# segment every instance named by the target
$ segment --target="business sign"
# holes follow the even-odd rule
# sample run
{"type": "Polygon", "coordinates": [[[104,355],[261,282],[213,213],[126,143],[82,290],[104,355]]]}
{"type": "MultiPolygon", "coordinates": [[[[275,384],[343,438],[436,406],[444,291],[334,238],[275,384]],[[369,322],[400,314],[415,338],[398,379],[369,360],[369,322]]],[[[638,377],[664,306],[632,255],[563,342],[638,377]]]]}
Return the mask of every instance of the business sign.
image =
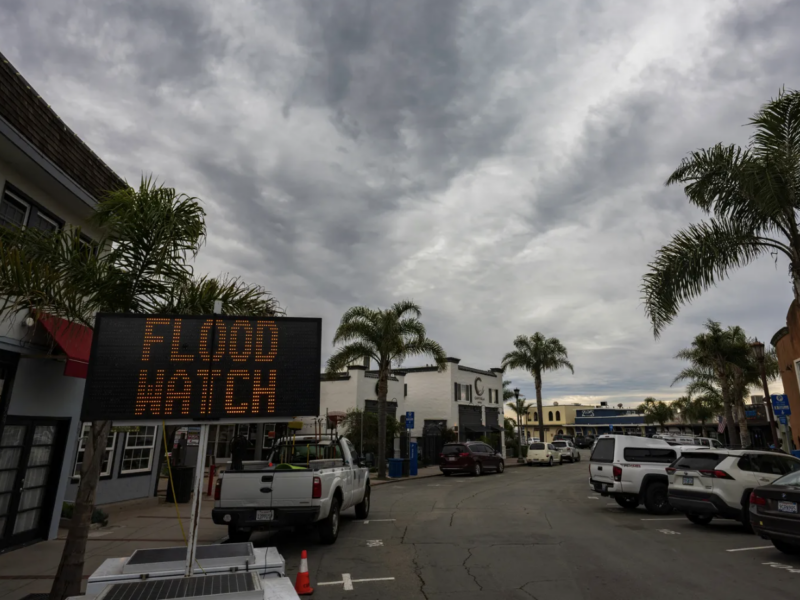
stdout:
{"type": "Polygon", "coordinates": [[[775,416],[789,416],[791,413],[788,396],[784,394],[776,395],[770,395],[773,411],[775,416]]]}
{"type": "Polygon", "coordinates": [[[309,318],[266,318],[223,316],[157,316],[104,314],[97,316],[81,416],[82,421],[106,420],[121,421],[171,420],[185,423],[221,419],[250,422],[281,417],[314,416],[319,414],[320,394],[321,320],[309,318]]]}

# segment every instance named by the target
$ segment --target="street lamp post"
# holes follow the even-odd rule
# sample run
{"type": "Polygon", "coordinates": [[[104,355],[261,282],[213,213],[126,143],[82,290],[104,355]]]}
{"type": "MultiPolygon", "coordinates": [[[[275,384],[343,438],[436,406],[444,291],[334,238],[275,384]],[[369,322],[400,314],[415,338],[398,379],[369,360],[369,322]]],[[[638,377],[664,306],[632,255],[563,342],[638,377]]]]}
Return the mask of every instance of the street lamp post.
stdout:
{"type": "Polygon", "coordinates": [[[769,392],[766,374],[765,355],[765,345],[757,339],[751,345],[754,353],[759,363],[765,402],[767,409],[773,443],[777,450],[779,440],[777,432],[771,400],[769,392]]]}
{"type": "Polygon", "coordinates": [[[521,408],[519,395],[520,391],[518,387],[513,390],[515,398],[517,411],[516,412],[517,416],[518,430],[518,441],[519,455],[516,462],[523,462],[522,453],[522,446],[523,448],[522,439],[521,420],[520,408],[521,408]]]}

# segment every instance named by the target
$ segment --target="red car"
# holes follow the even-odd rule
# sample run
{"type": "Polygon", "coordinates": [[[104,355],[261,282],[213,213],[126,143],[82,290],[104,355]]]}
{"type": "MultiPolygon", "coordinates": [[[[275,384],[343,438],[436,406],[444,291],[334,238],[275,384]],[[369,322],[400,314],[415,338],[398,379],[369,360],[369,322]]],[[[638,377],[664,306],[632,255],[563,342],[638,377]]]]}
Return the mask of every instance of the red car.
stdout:
{"type": "Polygon", "coordinates": [[[475,476],[479,476],[485,471],[494,471],[501,474],[504,470],[504,461],[502,455],[483,442],[467,441],[469,442],[451,443],[445,444],[440,455],[440,469],[446,477],[456,472],[469,473],[475,476]]]}

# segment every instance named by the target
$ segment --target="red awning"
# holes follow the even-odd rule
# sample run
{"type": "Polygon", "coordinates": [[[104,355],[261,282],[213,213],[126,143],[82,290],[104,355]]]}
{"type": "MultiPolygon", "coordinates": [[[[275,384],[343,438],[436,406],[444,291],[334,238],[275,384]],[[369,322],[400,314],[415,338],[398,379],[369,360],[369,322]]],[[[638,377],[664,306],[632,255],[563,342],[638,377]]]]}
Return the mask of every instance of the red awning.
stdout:
{"type": "Polygon", "coordinates": [[[92,330],[84,325],[69,322],[63,319],[44,314],[39,320],[58,345],[67,356],[67,361],[63,375],[86,379],[92,342],[92,330]]]}

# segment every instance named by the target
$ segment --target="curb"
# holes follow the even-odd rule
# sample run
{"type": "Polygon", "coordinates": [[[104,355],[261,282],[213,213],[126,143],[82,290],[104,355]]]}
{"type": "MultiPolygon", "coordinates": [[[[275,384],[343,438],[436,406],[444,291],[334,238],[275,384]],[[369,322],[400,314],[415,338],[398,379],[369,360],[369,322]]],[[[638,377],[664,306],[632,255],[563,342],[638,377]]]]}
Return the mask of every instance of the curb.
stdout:
{"type": "MultiPolygon", "coordinates": [[[[421,475],[398,478],[390,478],[383,480],[379,480],[376,478],[370,478],[370,486],[379,486],[389,484],[404,482],[413,481],[425,478],[441,477],[444,475],[440,472],[428,473],[421,475]]],[[[516,462],[512,463],[506,463],[506,469],[525,466],[525,463],[519,463],[516,462]]]]}

